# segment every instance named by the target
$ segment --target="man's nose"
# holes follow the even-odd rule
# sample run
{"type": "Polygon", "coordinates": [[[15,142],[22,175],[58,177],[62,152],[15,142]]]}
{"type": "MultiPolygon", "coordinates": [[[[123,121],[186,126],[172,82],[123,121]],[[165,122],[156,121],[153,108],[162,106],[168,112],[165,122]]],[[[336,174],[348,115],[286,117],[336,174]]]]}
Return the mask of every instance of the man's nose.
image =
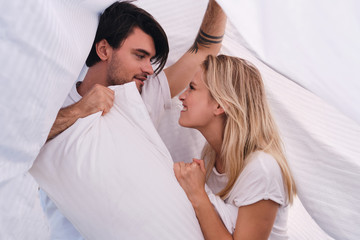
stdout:
{"type": "Polygon", "coordinates": [[[150,61],[148,62],[144,65],[142,70],[148,75],[152,75],[154,72],[151,62],[150,61]]]}

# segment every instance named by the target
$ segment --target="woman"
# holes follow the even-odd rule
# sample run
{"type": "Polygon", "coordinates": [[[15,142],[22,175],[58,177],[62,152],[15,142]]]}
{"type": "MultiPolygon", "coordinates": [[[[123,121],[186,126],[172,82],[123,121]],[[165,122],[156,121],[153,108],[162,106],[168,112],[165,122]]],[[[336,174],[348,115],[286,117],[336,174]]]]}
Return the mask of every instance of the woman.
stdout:
{"type": "Polygon", "coordinates": [[[208,141],[202,152],[202,157],[206,162],[206,170],[204,161],[195,159],[193,163],[175,163],[174,168],[176,178],[186,193],[194,208],[205,238],[209,240],[230,239],[287,239],[287,205],[291,203],[296,192],[296,188],[283,152],[279,135],[267,103],[263,84],[259,71],[243,59],[221,55],[216,57],[208,56],[190,84],[188,89],[179,97],[183,104],[179,122],[181,126],[198,129],[208,141]],[[235,229],[233,233],[228,232],[210,201],[204,187],[205,181],[212,191],[222,198],[226,203],[236,206],[237,216],[235,229]]]}

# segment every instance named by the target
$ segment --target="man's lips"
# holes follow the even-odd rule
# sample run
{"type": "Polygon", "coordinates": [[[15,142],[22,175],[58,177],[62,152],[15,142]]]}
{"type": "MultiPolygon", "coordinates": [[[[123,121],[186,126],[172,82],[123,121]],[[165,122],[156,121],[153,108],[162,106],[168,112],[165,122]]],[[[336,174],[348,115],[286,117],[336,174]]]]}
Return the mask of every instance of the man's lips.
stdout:
{"type": "Polygon", "coordinates": [[[137,82],[141,85],[144,85],[144,81],[142,80],[138,80],[140,79],[135,78],[135,82],[137,82]]]}
{"type": "Polygon", "coordinates": [[[134,79],[137,83],[138,82],[139,87],[143,87],[145,79],[146,81],[147,79],[147,77],[145,76],[140,76],[138,75],[134,77],[134,79]]]}
{"type": "Polygon", "coordinates": [[[140,76],[138,75],[134,77],[136,79],[143,82],[143,81],[147,80],[147,76],[140,76]]]}

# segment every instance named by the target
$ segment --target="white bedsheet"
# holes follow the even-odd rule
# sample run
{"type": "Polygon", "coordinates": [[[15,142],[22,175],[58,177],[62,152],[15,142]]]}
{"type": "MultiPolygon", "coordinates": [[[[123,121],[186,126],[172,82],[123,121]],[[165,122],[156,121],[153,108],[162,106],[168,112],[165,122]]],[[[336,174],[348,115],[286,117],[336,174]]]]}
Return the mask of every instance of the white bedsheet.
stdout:
{"type": "Polygon", "coordinates": [[[87,0],[83,1],[41,0],[24,1],[18,0],[10,1],[0,1],[0,63],[1,67],[0,76],[0,204],[0,239],[44,239],[42,232],[46,227],[43,216],[38,207],[34,207],[34,203],[38,203],[37,194],[37,188],[31,176],[27,173],[45,140],[57,113],[75,80],[80,72],[91,46],[97,28],[98,14],[114,0],[87,0]]]}
{"type": "MultiPolygon", "coordinates": [[[[341,2],[334,2],[324,7],[315,3],[307,4],[302,1],[295,1],[286,5],[279,1],[271,2],[274,7],[268,5],[263,1],[242,1],[221,0],[220,3],[228,14],[230,21],[223,44],[222,53],[243,57],[254,63],[260,70],[263,76],[269,101],[284,141],[289,162],[299,190],[299,197],[303,205],[297,200],[291,220],[297,224],[291,225],[290,239],[330,239],[327,234],[336,239],[360,239],[360,229],[357,225],[360,220],[359,190],[360,184],[360,127],[358,119],[359,85],[357,80],[356,67],[360,60],[356,53],[360,43],[358,32],[359,16],[353,12],[359,4],[355,1],[341,2]],[[327,21],[330,25],[318,32],[313,29],[319,26],[323,26],[327,21]],[[338,19],[330,15],[339,6],[338,19]],[[295,23],[299,23],[292,30],[293,35],[287,33],[295,23]],[[306,41],[298,42],[297,36],[302,36],[306,41]],[[314,219],[315,221],[301,221],[301,219],[314,219]],[[309,28],[312,22],[316,23],[313,28],[309,28]],[[308,15],[309,8],[315,9],[308,15]],[[353,27],[344,28],[345,24],[353,27]],[[268,62],[273,68],[264,63],[268,62]],[[299,12],[293,13],[297,8],[299,12]],[[276,64],[271,60],[276,59],[276,64]]],[[[188,129],[176,128],[178,117],[176,109],[181,104],[174,98],[173,108],[166,117],[161,134],[175,161],[191,161],[191,155],[199,156],[200,152],[191,148],[203,144],[203,139],[195,132],[188,129]],[[170,126],[176,133],[176,138],[166,130],[170,126]],[[178,146],[189,146],[184,149],[178,146]]],[[[167,7],[145,1],[141,3],[161,19],[176,13],[187,2],[173,3],[175,8],[167,7]]],[[[188,26],[181,31],[174,25],[180,25],[181,20],[164,22],[168,35],[173,42],[184,42],[182,32],[196,33],[194,26],[188,26]]],[[[175,46],[170,57],[186,50],[191,43],[190,39],[184,44],[175,46]]],[[[195,11],[206,5],[206,1],[197,1],[198,8],[189,9],[189,15],[196,15],[195,11]]]]}
{"type": "Polygon", "coordinates": [[[316,95],[335,108],[341,113],[360,124],[360,109],[357,105],[360,101],[360,84],[358,74],[360,43],[360,2],[356,0],[335,0],[330,2],[301,0],[286,1],[244,0],[219,0],[219,1],[242,36],[241,41],[260,59],[282,74],[316,95]]]}
{"type": "MultiPolygon", "coordinates": [[[[228,27],[222,52],[246,58],[255,63],[263,74],[267,92],[287,148],[287,153],[299,190],[299,196],[310,215],[327,233],[336,239],[360,239],[360,230],[356,225],[360,220],[359,188],[360,178],[359,161],[360,157],[359,96],[359,83],[356,70],[359,63],[359,2],[353,1],[314,2],[294,1],[285,4],[281,1],[264,2],[258,1],[219,0],[235,27],[228,27]]],[[[44,226],[41,215],[33,205],[36,192],[32,181],[23,176],[30,167],[45,139],[57,111],[80,71],[91,45],[97,22],[96,15],[113,1],[24,1],[15,0],[0,2],[0,47],[1,53],[0,62],[3,67],[0,76],[1,85],[0,92],[0,133],[0,238],[12,237],[18,239],[42,239],[44,226]],[[32,225],[33,219],[40,224],[32,225]],[[10,196],[14,201],[7,201],[10,196]]],[[[170,45],[169,65],[191,46],[206,6],[206,0],[160,1],[142,0],[137,3],[152,13],[164,27],[169,37],[170,45]]],[[[200,154],[198,148],[204,140],[190,130],[175,129],[176,138],[166,130],[177,122],[177,110],[171,109],[172,113],[165,117],[162,136],[175,160],[187,160],[200,154]],[[183,143],[187,143],[184,148],[178,148],[183,143]]],[[[290,219],[296,219],[296,228],[290,221],[290,230],[303,229],[295,234],[290,232],[291,239],[319,239],[314,231],[321,232],[315,225],[308,226],[301,220],[305,213],[302,209],[298,215],[300,220],[290,214],[290,219]]]]}
{"type": "Polygon", "coordinates": [[[270,102],[283,137],[289,162],[297,184],[299,197],[306,210],[325,232],[336,239],[360,239],[360,229],[357,224],[360,220],[360,181],[360,107],[360,87],[357,70],[360,60],[358,53],[360,50],[360,5],[358,1],[335,1],[327,3],[312,1],[310,5],[300,1],[283,2],[279,1],[267,2],[262,0],[248,1],[220,0],[220,2],[241,35],[241,41],[262,61],[268,64],[273,70],[256,61],[264,77],[270,102]],[[282,73],[282,76],[274,71],[282,73]]]}

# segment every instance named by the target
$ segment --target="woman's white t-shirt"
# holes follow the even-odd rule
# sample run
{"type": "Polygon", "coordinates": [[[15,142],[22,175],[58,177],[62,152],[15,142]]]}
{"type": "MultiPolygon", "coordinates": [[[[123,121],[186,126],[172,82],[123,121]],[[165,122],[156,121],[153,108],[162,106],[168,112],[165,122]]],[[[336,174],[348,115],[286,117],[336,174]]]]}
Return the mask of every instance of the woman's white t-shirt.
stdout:
{"type": "MultiPolygon", "coordinates": [[[[279,207],[273,227],[268,240],[283,240],[288,239],[287,230],[288,200],[284,185],[281,170],[275,159],[270,155],[261,151],[257,151],[250,156],[247,164],[236,181],[225,203],[235,206],[237,207],[232,209],[232,215],[237,217],[237,212],[239,207],[250,205],[262,200],[271,200],[279,204],[279,207]]],[[[226,186],[227,180],[227,175],[218,173],[214,166],[212,174],[211,172],[207,184],[213,193],[218,193],[226,186]]]]}

